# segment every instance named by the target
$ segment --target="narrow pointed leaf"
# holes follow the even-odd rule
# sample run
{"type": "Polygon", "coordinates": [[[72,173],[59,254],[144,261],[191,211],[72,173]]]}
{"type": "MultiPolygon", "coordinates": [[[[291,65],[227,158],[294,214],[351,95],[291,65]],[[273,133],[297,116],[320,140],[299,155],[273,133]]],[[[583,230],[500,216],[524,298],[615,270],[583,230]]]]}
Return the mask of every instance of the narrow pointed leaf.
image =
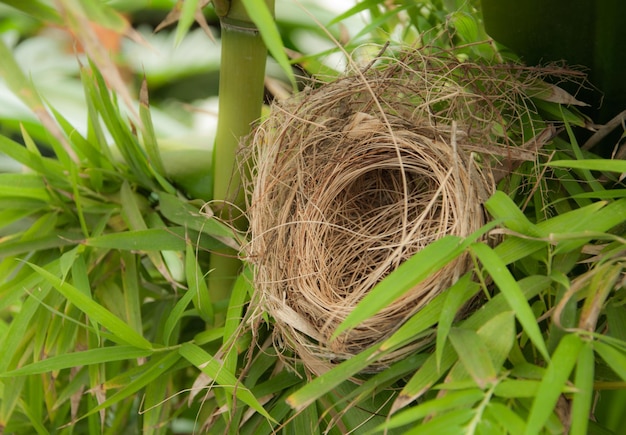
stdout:
{"type": "Polygon", "coordinates": [[[467,371],[479,387],[483,389],[496,381],[497,373],[492,361],[488,348],[476,332],[468,329],[458,328],[452,328],[449,334],[449,338],[461,362],[467,371]]]}
{"type": "Polygon", "coordinates": [[[552,161],[547,165],[555,167],[582,169],[611,172],[626,173],[626,161],[622,160],[596,159],[587,159],[585,160],[560,160],[552,161]]]}
{"type": "Polygon", "coordinates": [[[593,347],[596,352],[613,370],[620,378],[626,382],[626,354],[618,350],[614,347],[600,341],[595,341],[593,347]]]}
{"type": "Polygon", "coordinates": [[[545,343],[535,317],[530,306],[517,282],[510,273],[501,259],[491,248],[484,244],[480,243],[475,243],[471,248],[491,276],[506,299],[530,339],[537,348],[548,361],[549,359],[549,354],[545,343]]]}
{"type": "Polygon", "coordinates": [[[471,282],[471,274],[466,274],[456,283],[446,291],[447,295],[437,324],[436,351],[437,364],[439,365],[445,344],[452,324],[459,310],[468,300],[474,293],[473,289],[478,288],[476,284],[471,282]]]}
{"type": "Polygon", "coordinates": [[[574,385],[577,391],[573,394],[571,414],[572,418],[569,435],[585,435],[588,433],[589,417],[591,414],[594,395],[593,383],[594,381],[594,362],[593,347],[591,343],[586,342],[581,349],[575,374],[574,385]]]}
{"type": "Polygon", "coordinates": [[[240,400],[248,405],[266,418],[272,421],[271,417],[259,402],[258,400],[233,374],[223,367],[221,363],[211,355],[195,344],[189,343],[184,343],[179,350],[181,356],[182,356],[212,379],[221,387],[234,394],[240,400]]]}
{"type": "Polygon", "coordinates": [[[113,361],[117,361],[147,357],[152,354],[151,350],[137,348],[133,346],[125,346],[123,345],[92,349],[80,352],[74,352],[51,357],[38,361],[15,370],[0,374],[1,378],[38,374],[50,372],[79,366],[95,364],[100,364],[113,361]]]}
{"type": "Polygon", "coordinates": [[[537,394],[531,408],[527,421],[525,435],[532,435],[540,433],[554,409],[573,368],[578,358],[582,346],[582,342],[578,336],[574,334],[568,334],[562,339],[554,353],[539,387],[537,394]]]}
{"type": "Polygon", "coordinates": [[[152,349],[151,343],[133,329],[126,323],[102,306],[73,286],[68,283],[63,281],[43,268],[31,263],[27,263],[31,267],[47,281],[60,293],[93,320],[104,326],[120,341],[136,347],[140,349],[152,349]]]}
{"type": "Polygon", "coordinates": [[[283,42],[271,12],[264,0],[241,0],[244,5],[249,16],[260,31],[262,37],[268,50],[281,67],[291,82],[295,87],[295,78],[289,61],[285,53],[283,42]]]}
{"type": "Polygon", "coordinates": [[[162,377],[174,364],[180,360],[180,356],[177,351],[172,351],[163,356],[160,355],[152,358],[149,362],[144,364],[141,371],[137,375],[132,377],[129,382],[121,387],[120,389],[97,406],[91,409],[84,415],[80,418],[85,418],[111,406],[120,401],[132,395],[152,382],[162,377]]]}
{"type": "Polygon", "coordinates": [[[479,389],[474,388],[465,390],[455,391],[448,392],[442,397],[427,401],[398,413],[394,415],[385,423],[379,426],[376,430],[391,429],[409,425],[416,425],[418,421],[431,414],[436,413],[441,413],[458,408],[469,408],[484,397],[484,393],[479,389]]]}
{"type": "Polygon", "coordinates": [[[465,248],[460,237],[446,236],[432,243],[406,261],[372,289],[338,327],[334,334],[334,338],[346,330],[354,327],[388,305],[425,279],[431,274],[437,271],[462,253],[465,248]]]}

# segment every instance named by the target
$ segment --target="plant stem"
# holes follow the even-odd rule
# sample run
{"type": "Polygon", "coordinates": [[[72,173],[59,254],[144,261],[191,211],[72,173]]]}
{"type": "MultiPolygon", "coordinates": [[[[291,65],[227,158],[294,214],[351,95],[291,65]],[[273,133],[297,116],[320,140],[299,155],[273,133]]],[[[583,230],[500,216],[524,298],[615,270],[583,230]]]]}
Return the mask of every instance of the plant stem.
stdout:
{"type": "MultiPolygon", "coordinates": [[[[245,10],[241,0],[232,0],[229,5],[228,12],[220,17],[222,34],[222,46],[219,91],[219,117],[213,159],[213,169],[214,185],[213,199],[218,205],[218,213],[221,218],[243,229],[246,224],[241,214],[245,204],[240,172],[237,166],[236,157],[240,139],[250,133],[251,124],[260,117],[263,99],[265,67],[267,55],[267,50],[260,34],[245,10]]],[[[234,250],[226,249],[211,255],[211,273],[209,277],[209,291],[214,302],[229,298],[233,283],[240,268],[240,263],[234,250]]],[[[266,0],[268,8],[272,11],[274,0],[266,0]]]]}

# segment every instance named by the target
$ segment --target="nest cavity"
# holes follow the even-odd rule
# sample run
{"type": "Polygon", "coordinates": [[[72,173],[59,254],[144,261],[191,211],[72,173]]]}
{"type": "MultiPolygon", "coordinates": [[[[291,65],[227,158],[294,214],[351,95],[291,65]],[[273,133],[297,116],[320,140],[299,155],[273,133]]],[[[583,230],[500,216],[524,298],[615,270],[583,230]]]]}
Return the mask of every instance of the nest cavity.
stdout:
{"type": "MultiPolygon", "coordinates": [[[[252,170],[247,192],[251,238],[246,254],[254,266],[254,283],[260,307],[274,318],[276,344],[294,351],[309,370],[319,374],[389,336],[411,316],[472,267],[467,255],[459,257],[361,324],[331,340],[336,329],[371,289],[401,264],[430,243],[446,235],[467,236],[486,223],[482,203],[494,190],[489,152],[478,157],[477,151],[503,149],[518,132],[507,119],[519,119],[519,103],[516,96],[523,93],[514,71],[459,62],[452,56],[426,57],[413,52],[398,59],[378,59],[378,65],[353,72],[338,80],[315,87],[289,100],[273,105],[270,116],[258,127],[244,158],[252,170]]],[[[378,370],[412,351],[409,345],[373,364],[369,370],[378,370]]]]}

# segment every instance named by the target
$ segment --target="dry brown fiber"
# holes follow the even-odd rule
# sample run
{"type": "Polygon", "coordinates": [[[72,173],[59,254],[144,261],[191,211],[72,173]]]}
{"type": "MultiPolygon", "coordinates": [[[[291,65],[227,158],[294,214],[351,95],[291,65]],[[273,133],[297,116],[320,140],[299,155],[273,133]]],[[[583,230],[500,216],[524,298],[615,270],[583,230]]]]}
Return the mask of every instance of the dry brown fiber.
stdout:
{"type": "MultiPolygon", "coordinates": [[[[342,321],[376,284],[416,252],[445,235],[467,236],[486,223],[482,203],[494,191],[493,168],[502,169],[502,162],[528,158],[529,151],[516,146],[529,142],[539,131],[521,132],[525,117],[533,110],[527,97],[536,90],[540,72],[513,66],[483,66],[457,60],[454,54],[426,55],[418,50],[376,60],[377,64],[365,70],[355,70],[343,78],[311,89],[272,107],[270,116],[259,126],[243,159],[251,164],[251,181],[247,187],[250,240],[245,253],[253,266],[258,309],[274,317],[275,344],[301,360],[311,372],[321,374],[338,363],[387,338],[411,316],[472,267],[467,255],[461,256],[360,325],[332,340],[331,336],[342,321]]],[[[418,344],[404,346],[368,368],[374,372],[409,354],[418,344]]]]}

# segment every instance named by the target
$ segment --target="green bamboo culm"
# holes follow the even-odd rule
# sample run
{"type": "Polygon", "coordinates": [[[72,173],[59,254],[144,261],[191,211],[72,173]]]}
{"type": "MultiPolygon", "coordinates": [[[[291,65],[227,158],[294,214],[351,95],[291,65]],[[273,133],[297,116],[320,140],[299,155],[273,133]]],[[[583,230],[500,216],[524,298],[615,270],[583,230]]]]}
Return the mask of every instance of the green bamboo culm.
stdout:
{"type": "MultiPolygon", "coordinates": [[[[253,122],[260,118],[263,100],[265,67],[267,55],[267,49],[257,28],[249,16],[241,0],[223,1],[214,0],[215,10],[220,18],[221,28],[221,61],[219,91],[219,117],[213,157],[213,196],[219,216],[226,221],[235,223],[242,230],[246,224],[241,215],[245,205],[240,172],[237,167],[236,156],[240,139],[249,133],[253,122]]],[[[214,301],[218,301],[228,299],[235,279],[239,272],[241,265],[235,250],[225,249],[211,255],[211,272],[209,276],[209,290],[214,301]]],[[[275,0],[264,0],[269,10],[273,13],[275,0]]],[[[217,315],[215,323],[219,323],[224,319],[217,315]]]]}

